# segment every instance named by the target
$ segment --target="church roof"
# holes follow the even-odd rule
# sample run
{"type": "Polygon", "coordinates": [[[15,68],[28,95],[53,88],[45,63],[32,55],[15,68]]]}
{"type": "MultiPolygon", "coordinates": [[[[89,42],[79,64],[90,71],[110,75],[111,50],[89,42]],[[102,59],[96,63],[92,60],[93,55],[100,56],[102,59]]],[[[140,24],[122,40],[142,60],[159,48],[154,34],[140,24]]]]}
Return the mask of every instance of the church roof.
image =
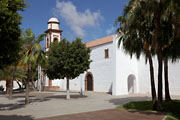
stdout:
{"type": "Polygon", "coordinates": [[[93,47],[101,45],[108,43],[113,42],[113,35],[109,35],[111,36],[105,36],[107,37],[100,38],[96,40],[91,41],[86,43],[86,47],[90,48],[93,47]]]}

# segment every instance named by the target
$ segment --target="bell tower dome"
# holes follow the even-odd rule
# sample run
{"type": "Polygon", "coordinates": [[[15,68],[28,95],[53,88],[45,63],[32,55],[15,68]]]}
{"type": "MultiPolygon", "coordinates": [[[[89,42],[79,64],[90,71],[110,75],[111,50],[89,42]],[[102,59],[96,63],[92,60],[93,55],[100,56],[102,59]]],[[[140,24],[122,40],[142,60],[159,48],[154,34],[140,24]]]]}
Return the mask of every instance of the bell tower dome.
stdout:
{"type": "Polygon", "coordinates": [[[46,51],[50,50],[49,49],[49,45],[50,46],[52,42],[60,42],[60,41],[62,38],[62,29],[61,31],[59,24],[60,26],[60,23],[57,18],[53,18],[55,17],[51,18],[50,18],[48,22],[48,29],[44,32],[47,34],[46,39],[46,51]]]}

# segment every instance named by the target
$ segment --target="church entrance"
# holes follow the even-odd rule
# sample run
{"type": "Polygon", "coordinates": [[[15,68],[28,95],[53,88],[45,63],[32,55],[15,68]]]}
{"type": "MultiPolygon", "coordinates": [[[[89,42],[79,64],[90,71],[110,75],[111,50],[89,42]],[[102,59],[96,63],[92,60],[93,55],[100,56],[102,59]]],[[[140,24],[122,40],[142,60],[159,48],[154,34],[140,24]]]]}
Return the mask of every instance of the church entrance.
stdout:
{"type": "Polygon", "coordinates": [[[91,72],[88,72],[85,77],[85,90],[88,91],[93,91],[93,83],[94,79],[93,81],[93,76],[91,72]]]}

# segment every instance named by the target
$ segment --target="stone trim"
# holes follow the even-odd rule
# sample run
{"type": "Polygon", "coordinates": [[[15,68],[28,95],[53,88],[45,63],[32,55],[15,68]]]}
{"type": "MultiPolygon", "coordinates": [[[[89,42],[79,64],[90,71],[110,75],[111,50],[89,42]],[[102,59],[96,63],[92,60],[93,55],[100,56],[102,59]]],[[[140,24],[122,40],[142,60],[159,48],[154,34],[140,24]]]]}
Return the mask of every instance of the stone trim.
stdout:
{"type": "Polygon", "coordinates": [[[44,32],[46,33],[51,33],[49,32],[59,33],[64,32],[62,30],[50,29],[49,29],[44,32]]]}
{"type": "Polygon", "coordinates": [[[47,23],[49,24],[51,23],[60,24],[59,22],[51,21],[49,22],[47,23]]]}

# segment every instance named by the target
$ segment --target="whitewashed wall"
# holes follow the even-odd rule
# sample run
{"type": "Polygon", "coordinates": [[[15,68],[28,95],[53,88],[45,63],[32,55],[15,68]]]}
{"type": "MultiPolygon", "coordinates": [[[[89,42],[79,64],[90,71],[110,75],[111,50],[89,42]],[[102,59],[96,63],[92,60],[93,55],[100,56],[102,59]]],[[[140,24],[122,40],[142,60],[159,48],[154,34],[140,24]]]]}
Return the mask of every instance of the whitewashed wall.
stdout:
{"type": "MultiPolygon", "coordinates": [[[[70,80],[70,90],[74,90],[78,91],[83,90],[83,92],[85,88],[84,85],[85,83],[84,82],[85,74],[81,74],[80,76],[72,80],[70,80]]],[[[62,90],[66,90],[66,79],[61,79],[60,82],[60,89],[62,90]]]]}
{"type": "Polygon", "coordinates": [[[49,23],[48,25],[48,29],[55,29],[59,30],[59,24],[55,23],[49,23]]]}
{"type": "Polygon", "coordinates": [[[135,80],[135,85],[134,92],[137,92],[138,90],[138,75],[137,62],[136,58],[132,57],[131,59],[129,55],[126,55],[122,49],[122,44],[119,49],[118,47],[118,43],[117,45],[118,39],[117,35],[116,37],[115,35],[113,40],[114,52],[114,63],[113,61],[114,69],[114,74],[113,91],[113,95],[121,95],[128,94],[128,78],[130,75],[134,75],[136,79],[135,80]]]}
{"type": "MultiPolygon", "coordinates": [[[[128,94],[127,81],[128,75],[133,74],[135,75],[136,79],[136,89],[135,93],[143,93],[141,94],[151,93],[150,73],[149,69],[149,65],[148,61],[146,65],[145,61],[145,57],[143,56],[138,60],[135,58],[130,59],[129,55],[127,55],[123,52],[122,47],[122,45],[119,49],[116,47],[114,47],[114,60],[113,65],[115,69],[114,72],[114,78],[113,95],[117,95],[128,94]]],[[[172,63],[169,60],[169,83],[170,93],[173,95],[180,95],[180,62],[172,63]]],[[[155,81],[156,90],[157,92],[158,80],[158,62],[156,56],[153,60],[154,71],[155,81]]],[[[164,72],[163,74],[163,94],[165,90],[164,83],[164,72]]],[[[112,46],[117,46],[117,42],[115,38],[113,42],[114,45],[112,46]]]]}
{"type": "MultiPolygon", "coordinates": [[[[139,83],[139,93],[151,93],[150,77],[149,68],[149,63],[145,64],[145,60],[142,56],[140,61],[138,61],[138,69],[139,81],[138,85],[139,83]]],[[[180,62],[173,63],[172,64],[170,60],[169,63],[169,83],[170,93],[173,95],[180,95],[180,62]]],[[[157,88],[158,84],[158,63],[156,58],[153,59],[153,60],[155,80],[156,92],[158,88],[158,86],[157,88]]],[[[164,88],[165,90],[164,83],[164,71],[163,74],[163,95],[165,91],[164,88]]]]}
{"type": "MultiPolygon", "coordinates": [[[[118,49],[117,42],[117,38],[118,37],[114,36],[113,42],[98,46],[91,48],[92,49],[91,54],[91,58],[93,61],[90,65],[90,69],[87,71],[92,73],[94,78],[94,91],[101,92],[112,92],[113,95],[120,95],[129,94],[128,91],[128,78],[131,74],[135,76],[135,86],[134,93],[151,93],[151,89],[149,69],[149,63],[145,64],[145,59],[143,55],[138,61],[135,57],[130,58],[130,56],[125,54],[121,45],[118,49]],[[108,48],[109,50],[109,59],[105,59],[104,54],[104,50],[108,48]]],[[[180,95],[180,62],[174,63],[176,64],[169,63],[169,81],[170,93],[173,95],[180,95]]],[[[70,90],[76,90],[80,91],[82,89],[84,92],[85,88],[85,76],[87,72],[85,72],[75,79],[70,81],[70,90]]],[[[61,90],[66,90],[66,80],[56,80],[52,82],[53,87],[54,86],[60,86],[61,90]]],[[[158,81],[157,77],[158,73],[158,66],[157,59],[153,58],[155,81],[156,89],[157,91],[157,85],[158,81]]],[[[164,80],[163,82],[163,90],[164,88],[164,80]]]]}
{"type": "Polygon", "coordinates": [[[59,30],[59,24],[53,23],[52,24],[52,29],[56,29],[59,30]]]}
{"type": "Polygon", "coordinates": [[[171,94],[178,95],[180,95],[180,62],[179,62],[172,64],[172,62],[169,66],[169,85],[171,94]]]}
{"type": "MultiPolygon", "coordinates": [[[[146,93],[144,94],[148,93],[147,94],[151,93],[151,89],[150,74],[149,64],[148,60],[146,65],[145,61],[145,57],[143,55],[140,59],[139,61],[138,59],[138,69],[139,83],[138,81],[139,87],[139,93],[146,93]]],[[[158,66],[157,67],[158,64],[156,60],[155,62],[153,58],[154,63],[153,61],[154,71],[155,78],[153,79],[155,79],[155,83],[157,83],[157,79],[156,75],[157,77],[157,72],[158,72],[157,70],[158,66]]],[[[157,84],[155,84],[156,86],[157,88],[157,84]]]]}
{"type": "Polygon", "coordinates": [[[112,66],[113,58],[113,44],[112,42],[100,46],[94,47],[92,49],[91,54],[91,58],[93,62],[91,63],[89,72],[92,72],[94,79],[94,91],[105,92],[112,92],[113,76],[113,64],[112,66]],[[106,59],[105,56],[105,49],[109,49],[109,58],[106,59]]]}

